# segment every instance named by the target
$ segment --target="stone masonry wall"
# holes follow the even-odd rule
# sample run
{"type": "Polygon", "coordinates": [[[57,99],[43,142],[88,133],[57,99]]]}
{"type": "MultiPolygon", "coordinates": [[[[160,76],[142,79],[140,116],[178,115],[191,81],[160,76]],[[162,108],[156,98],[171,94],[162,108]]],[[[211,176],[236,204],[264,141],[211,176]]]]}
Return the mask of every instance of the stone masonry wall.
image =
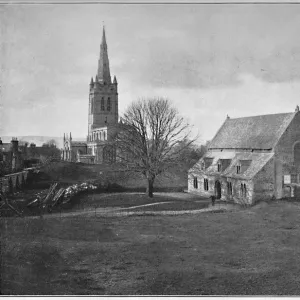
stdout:
{"type": "Polygon", "coordinates": [[[22,185],[26,183],[28,174],[28,171],[25,170],[17,173],[15,173],[9,174],[2,177],[0,177],[0,191],[3,191],[1,192],[6,193],[14,191],[21,187],[22,185]],[[19,183],[19,187],[18,188],[17,183],[19,183]],[[13,190],[11,191],[10,189],[12,188],[13,190]],[[10,183],[11,180],[11,184],[10,183]]]}
{"type": "Polygon", "coordinates": [[[242,204],[251,205],[253,204],[253,182],[248,180],[244,180],[235,178],[230,178],[222,177],[218,175],[212,176],[208,176],[203,173],[205,172],[198,171],[196,172],[190,171],[188,175],[188,192],[201,196],[206,197],[210,197],[211,195],[215,195],[215,182],[218,180],[221,184],[221,200],[226,201],[242,204]],[[241,184],[246,184],[246,196],[241,194],[241,184]],[[227,182],[231,182],[232,186],[232,195],[228,194],[227,182]],[[208,191],[204,191],[204,180],[206,177],[208,180],[208,191]],[[198,183],[198,188],[194,188],[194,177],[197,177],[198,183]]]}
{"type": "Polygon", "coordinates": [[[274,168],[276,160],[276,159],[272,158],[255,176],[253,180],[254,184],[253,204],[254,203],[263,200],[269,200],[275,197],[275,185],[274,168]]]}
{"type": "Polygon", "coordinates": [[[298,112],[295,116],[290,125],[286,130],[280,139],[279,142],[275,148],[275,153],[278,158],[279,159],[284,163],[293,163],[294,159],[293,154],[293,147],[296,142],[300,142],[300,112],[298,112]]]}
{"type": "Polygon", "coordinates": [[[88,120],[89,124],[89,132],[90,134],[93,128],[98,128],[106,126],[108,124],[116,124],[118,121],[118,100],[117,85],[113,84],[107,85],[97,84],[92,88],[90,93],[89,112],[88,120]],[[109,97],[111,104],[110,110],[107,110],[107,102],[109,97]],[[104,98],[104,110],[101,109],[101,99],[104,98]]]}

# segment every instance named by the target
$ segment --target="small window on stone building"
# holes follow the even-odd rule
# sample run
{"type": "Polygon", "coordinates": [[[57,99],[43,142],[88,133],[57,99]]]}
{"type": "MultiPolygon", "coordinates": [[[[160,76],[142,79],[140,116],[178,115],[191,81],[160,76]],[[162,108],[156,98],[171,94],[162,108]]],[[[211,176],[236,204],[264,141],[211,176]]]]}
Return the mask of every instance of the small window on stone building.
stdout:
{"type": "Polygon", "coordinates": [[[100,140],[102,140],[102,132],[100,132],[100,140]]]}
{"type": "Polygon", "coordinates": [[[102,133],[104,134],[104,140],[106,140],[106,132],[102,133]]]}
{"type": "Polygon", "coordinates": [[[205,170],[205,162],[203,162],[205,161],[201,162],[201,170],[205,170]]]}
{"type": "Polygon", "coordinates": [[[195,189],[198,189],[198,181],[197,177],[194,177],[194,180],[193,185],[195,189]]]}
{"type": "Polygon", "coordinates": [[[227,193],[228,195],[232,195],[233,194],[232,189],[232,183],[231,182],[227,182],[227,193]]]}
{"type": "Polygon", "coordinates": [[[239,174],[240,174],[241,170],[241,166],[239,165],[237,165],[236,168],[236,173],[239,174]]]}
{"type": "Polygon", "coordinates": [[[209,187],[208,184],[208,180],[206,177],[204,180],[204,190],[207,191],[208,191],[209,187]]]}
{"type": "Polygon", "coordinates": [[[247,189],[246,184],[241,184],[241,195],[242,197],[246,197],[247,195],[247,189]]]}
{"type": "Polygon", "coordinates": [[[218,172],[221,172],[221,163],[219,161],[218,166],[218,172]]]}
{"type": "Polygon", "coordinates": [[[105,110],[104,103],[104,99],[102,96],[101,103],[101,111],[104,111],[105,110]]]}
{"type": "Polygon", "coordinates": [[[110,97],[108,97],[107,104],[107,111],[110,111],[111,109],[111,102],[110,97]]]}

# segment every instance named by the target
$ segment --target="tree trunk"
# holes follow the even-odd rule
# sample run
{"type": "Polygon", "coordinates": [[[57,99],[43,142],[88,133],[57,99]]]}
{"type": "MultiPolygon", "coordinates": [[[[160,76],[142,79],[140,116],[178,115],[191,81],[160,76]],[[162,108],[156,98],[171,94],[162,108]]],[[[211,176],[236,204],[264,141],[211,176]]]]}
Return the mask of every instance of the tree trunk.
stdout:
{"type": "Polygon", "coordinates": [[[153,191],[154,179],[152,178],[148,179],[150,178],[146,179],[148,180],[148,184],[147,188],[146,193],[150,198],[153,198],[153,191]]]}

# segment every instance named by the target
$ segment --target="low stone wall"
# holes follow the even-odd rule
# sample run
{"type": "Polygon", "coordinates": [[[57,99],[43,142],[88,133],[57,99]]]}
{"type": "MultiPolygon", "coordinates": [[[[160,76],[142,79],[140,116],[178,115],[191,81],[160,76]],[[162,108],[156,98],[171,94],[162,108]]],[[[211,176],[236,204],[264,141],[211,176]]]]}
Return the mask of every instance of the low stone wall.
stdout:
{"type": "Polygon", "coordinates": [[[26,183],[29,171],[27,170],[23,170],[23,171],[6,175],[2,177],[0,177],[0,190],[4,193],[10,193],[22,188],[26,183]]]}

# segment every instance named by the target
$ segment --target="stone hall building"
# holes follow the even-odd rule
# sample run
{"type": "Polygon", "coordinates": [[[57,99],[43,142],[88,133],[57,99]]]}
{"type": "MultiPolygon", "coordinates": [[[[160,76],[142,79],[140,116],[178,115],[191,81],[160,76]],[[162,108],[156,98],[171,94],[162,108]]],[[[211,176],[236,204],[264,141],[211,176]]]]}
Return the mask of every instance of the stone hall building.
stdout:
{"type": "Polygon", "coordinates": [[[204,196],[215,195],[219,199],[244,204],[253,204],[258,201],[263,200],[300,196],[300,183],[299,179],[300,171],[300,116],[299,107],[297,106],[295,112],[239,118],[232,119],[228,117],[209,144],[207,153],[189,170],[188,178],[188,191],[204,196]]]}
{"type": "Polygon", "coordinates": [[[103,30],[102,41],[100,47],[100,56],[98,62],[98,71],[94,79],[92,76],[89,88],[88,128],[87,142],[77,141],[73,141],[71,134],[64,134],[64,147],[62,153],[62,159],[67,161],[91,163],[101,163],[114,161],[115,157],[114,148],[110,145],[111,137],[115,132],[118,121],[118,85],[116,76],[111,80],[107,46],[104,27],[103,30]]]}

